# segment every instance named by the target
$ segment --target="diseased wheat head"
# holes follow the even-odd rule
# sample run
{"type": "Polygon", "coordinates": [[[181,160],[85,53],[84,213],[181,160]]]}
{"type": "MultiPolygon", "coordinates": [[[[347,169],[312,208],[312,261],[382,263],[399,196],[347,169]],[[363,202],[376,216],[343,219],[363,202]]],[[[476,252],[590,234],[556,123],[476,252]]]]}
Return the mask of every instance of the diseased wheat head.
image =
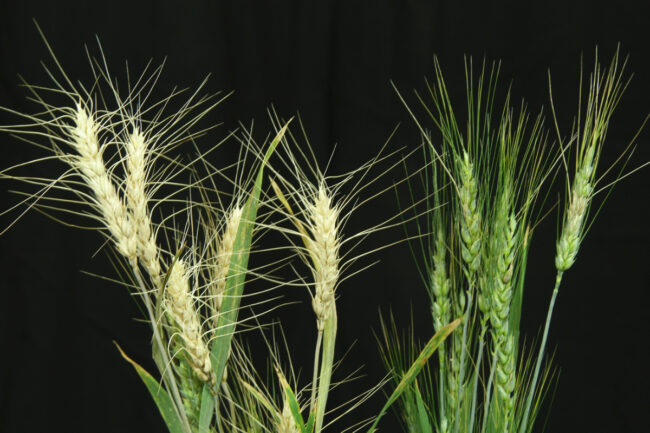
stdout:
{"type": "Polygon", "coordinates": [[[243,207],[239,206],[235,206],[224,216],[223,232],[221,237],[216,237],[217,246],[216,250],[217,254],[212,284],[210,286],[212,291],[211,295],[215,300],[215,308],[217,312],[221,311],[226,284],[226,279],[228,276],[235,241],[242,215],[243,207]]]}
{"type": "Polygon", "coordinates": [[[137,247],[133,222],[125,204],[119,195],[113,182],[111,174],[107,169],[102,156],[106,145],[100,145],[99,140],[100,125],[96,122],[93,113],[88,113],[85,107],[78,103],[75,110],[74,119],[74,124],[67,127],[67,131],[70,138],[69,144],[78,154],[67,159],[79,173],[92,192],[92,196],[111,237],[118,251],[127,259],[134,260],[137,255],[137,247]]]}
{"type": "Polygon", "coordinates": [[[167,280],[165,310],[178,330],[174,335],[182,339],[182,347],[193,370],[200,379],[205,382],[215,382],[208,348],[204,339],[199,315],[197,310],[196,301],[190,289],[189,271],[184,260],[180,258],[172,264],[167,280]]]}
{"type": "Polygon", "coordinates": [[[128,136],[124,143],[126,154],[124,158],[126,162],[126,169],[125,188],[128,206],[131,213],[134,229],[136,233],[138,261],[147,272],[156,288],[160,288],[162,275],[159,248],[156,241],[148,206],[148,201],[146,189],[147,185],[147,173],[149,165],[149,160],[146,136],[136,126],[128,136]]]}
{"type": "Polygon", "coordinates": [[[335,299],[335,288],[338,281],[340,256],[339,255],[340,243],[337,222],[339,211],[333,206],[332,199],[322,182],[307,209],[309,221],[307,225],[310,236],[304,239],[307,252],[313,261],[314,293],[312,305],[317,318],[317,325],[319,332],[323,330],[325,322],[331,313],[331,309],[335,299]]]}

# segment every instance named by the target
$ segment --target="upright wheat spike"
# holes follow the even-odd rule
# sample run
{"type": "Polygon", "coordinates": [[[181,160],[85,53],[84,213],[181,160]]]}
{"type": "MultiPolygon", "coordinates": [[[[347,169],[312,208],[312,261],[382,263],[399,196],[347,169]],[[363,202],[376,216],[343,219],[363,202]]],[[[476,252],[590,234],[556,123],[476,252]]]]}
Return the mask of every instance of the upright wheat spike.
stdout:
{"type": "Polygon", "coordinates": [[[152,228],[152,224],[147,204],[146,187],[147,148],[145,138],[138,128],[134,128],[125,143],[126,153],[126,194],[128,206],[131,213],[134,228],[136,232],[138,259],[149,275],[155,287],[160,288],[161,284],[161,268],[158,248],[152,228]]]}
{"type": "Polygon", "coordinates": [[[307,250],[313,262],[313,271],[315,290],[312,305],[317,318],[317,326],[319,331],[324,330],[324,324],[330,314],[332,305],[335,299],[335,288],[339,275],[339,254],[340,242],[337,225],[338,211],[332,204],[332,200],[325,187],[321,182],[317,193],[307,210],[310,221],[309,226],[311,237],[305,239],[307,250]]]}
{"type": "Polygon", "coordinates": [[[213,291],[214,303],[216,312],[220,312],[223,301],[226,285],[226,280],[228,276],[235,241],[243,210],[242,206],[236,206],[227,214],[226,221],[221,239],[217,239],[217,254],[214,272],[214,280],[211,286],[213,291]]]}
{"type": "Polygon", "coordinates": [[[480,265],[481,254],[481,218],[478,197],[477,182],[474,171],[473,163],[470,161],[468,153],[465,151],[463,157],[459,162],[460,168],[459,203],[461,212],[460,227],[462,256],[468,267],[471,273],[475,273],[478,269],[480,265]]]}
{"type": "Polygon", "coordinates": [[[513,293],[512,286],[512,276],[513,278],[515,256],[517,248],[517,232],[518,226],[517,219],[512,211],[508,217],[499,217],[496,223],[496,232],[493,237],[497,245],[494,251],[493,274],[491,280],[490,319],[494,330],[501,333],[510,315],[510,305],[513,293]]]}
{"type": "Polygon", "coordinates": [[[80,174],[92,191],[95,203],[118,251],[129,260],[135,260],[137,250],[134,229],[126,207],[119,195],[106,168],[103,158],[104,146],[99,145],[99,134],[100,126],[79,102],[76,106],[74,125],[67,128],[70,139],[70,145],[77,151],[78,155],[70,159],[70,163],[80,174]]]}
{"type": "MultiPolygon", "coordinates": [[[[449,295],[450,283],[446,269],[446,255],[445,234],[443,228],[438,228],[437,233],[435,251],[433,258],[433,271],[431,275],[431,286],[434,299],[432,305],[432,313],[434,324],[434,328],[437,332],[450,321],[451,309],[449,295]]],[[[441,353],[443,353],[443,346],[440,347],[441,353]]]]}
{"type": "Polygon", "coordinates": [[[561,236],[557,244],[557,250],[555,262],[557,270],[561,272],[568,270],[573,264],[577,255],[581,239],[589,203],[593,189],[592,181],[592,177],[594,170],[594,154],[597,146],[592,145],[588,150],[586,155],[576,173],[571,189],[571,193],[561,236]]]}
{"type": "Polygon", "coordinates": [[[184,260],[179,258],[172,266],[168,278],[166,292],[166,311],[173,323],[178,329],[176,336],[180,336],[187,361],[199,379],[204,382],[209,382],[214,384],[215,380],[212,369],[209,350],[203,338],[199,318],[194,299],[190,291],[188,270],[184,260]]]}

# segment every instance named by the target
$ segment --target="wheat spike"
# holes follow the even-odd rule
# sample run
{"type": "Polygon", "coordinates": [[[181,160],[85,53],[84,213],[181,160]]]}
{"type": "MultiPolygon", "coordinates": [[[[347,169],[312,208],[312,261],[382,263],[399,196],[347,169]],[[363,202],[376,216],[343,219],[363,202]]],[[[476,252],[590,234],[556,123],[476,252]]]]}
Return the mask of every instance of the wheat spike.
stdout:
{"type": "Polygon", "coordinates": [[[107,170],[102,156],[104,147],[99,145],[99,132],[100,126],[79,102],[76,107],[74,126],[68,127],[68,133],[71,139],[70,144],[78,153],[77,157],[71,159],[71,164],[77,170],[93,192],[94,199],[104,222],[118,251],[129,260],[135,260],[137,249],[132,222],[125,205],[118,193],[107,170]]]}
{"type": "Polygon", "coordinates": [[[434,297],[432,305],[432,313],[434,324],[434,328],[437,332],[445,325],[450,322],[451,307],[449,296],[450,282],[446,270],[446,255],[445,234],[443,229],[439,228],[437,232],[435,251],[433,259],[433,271],[431,277],[431,286],[434,297]]]}
{"type": "Polygon", "coordinates": [[[315,289],[312,305],[317,318],[318,331],[322,331],[331,311],[331,307],[335,299],[335,288],[339,275],[339,252],[340,242],[337,225],[338,211],[332,204],[332,200],[327,191],[325,186],[321,183],[312,203],[308,206],[309,226],[311,237],[305,239],[307,250],[313,261],[313,270],[315,289]]]}
{"type": "Polygon", "coordinates": [[[212,370],[209,350],[203,338],[198,313],[196,309],[194,299],[190,291],[188,270],[184,260],[179,258],[172,266],[168,277],[166,295],[166,311],[177,328],[188,362],[199,379],[205,382],[214,383],[215,379],[212,370]]]}
{"type": "Polygon", "coordinates": [[[279,421],[277,425],[277,433],[298,433],[299,431],[297,427],[290,409],[290,407],[285,397],[285,399],[282,412],[279,418],[279,421]]]}
{"type": "Polygon", "coordinates": [[[586,216],[593,189],[592,178],[594,167],[594,155],[596,146],[591,146],[584,159],[579,170],[577,171],[572,185],[569,205],[566,215],[561,236],[557,244],[557,250],[555,262],[557,270],[561,272],[568,270],[574,263],[579,249],[586,216]]]}
{"type": "Polygon", "coordinates": [[[231,260],[235,242],[243,211],[243,207],[239,206],[235,206],[229,213],[226,219],[226,223],[220,240],[218,240],[217,254],[214,274],[213,293],[215,304],[215,308],[218,313],[221,309],[226,285],[226,280],[229,272],[231,260]]]}
{"type": "Polygon", "coordinates": [[[126,151],[126,194],[128,206],[131,213],[133,224],[136,234],[138,259],[147,272],[156,287],[161,287],[161,268],[158,248],[152,228],[152,224],[147,204],[146,185],[147,148],[144,135],[135,127],[125,143],[126,151]]]}
{"type": "Polygon", "coordinates": [[[459,202],[461,213],[460,230],[461,238],[462,256],[472,274],[479,269],[481,254],[481,218],[478,200],[478,188],[473,166],[468,153],[464,152],[463,158],[459,160],[460,168],[459,202]]]}

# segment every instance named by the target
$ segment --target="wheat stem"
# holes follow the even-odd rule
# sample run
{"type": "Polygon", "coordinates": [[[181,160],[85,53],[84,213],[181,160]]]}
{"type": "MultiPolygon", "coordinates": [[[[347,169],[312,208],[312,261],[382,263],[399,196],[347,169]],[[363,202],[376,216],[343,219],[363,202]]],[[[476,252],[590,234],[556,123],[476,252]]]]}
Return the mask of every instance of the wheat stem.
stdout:
{"type": "Polygon", "coordinates": [[[562,271],[558,271],[556,277],[555,285],[550,302],[545,323],[541,344],[535,366],[534,372],[526,402],[523,418],[521,424],[520,433],[525,433],[526,427],[533,398],[536,388],[539,373],[543,359],[544,351],[546,344],[554,307],[562,279],[563,273],[562,271]]]}
{"type": "Polygon", "coordinates": [[[316,395],[318,387],[318,374],[320,354],[320,349],[322,341],[323,333],[322,331],[318,331],[315,351],[314,358],[313,375],[312,380],[312,390],[310,402],[310,412],[314,410],[316,402],[316,395]]]}

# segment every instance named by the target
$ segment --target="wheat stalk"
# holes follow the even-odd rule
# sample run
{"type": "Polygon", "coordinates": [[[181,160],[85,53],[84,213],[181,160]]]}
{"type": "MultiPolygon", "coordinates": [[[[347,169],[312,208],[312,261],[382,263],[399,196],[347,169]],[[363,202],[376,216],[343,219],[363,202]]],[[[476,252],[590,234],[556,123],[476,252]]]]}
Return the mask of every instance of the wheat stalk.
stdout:
{"type": "MultiPolygon", "coordinates": [[[[538,377],[556,300],[564,272],[574,264],[583,236],[596,182],[595,173],[611,117],[627,85],[623,78],[625,64],[619,69],[618,50],[606,71],[601,73],[597,52],[594,69],[589,80],[589,89],[584,117],[582,111],[582,77],[579,89],[579,107],[573,133],[577,143],[575,175],[569,189],[569,197],[563,218],[562,231],[557,241],[555,263],[557,271],[541,342],[532,380],[531,390],[526,401],[523,422],[519,433],[524,433],[538,377]]],[[[553,107],[551,94],[551,106],[555,117],[555,108],[553,107]]],[[[630,149],[625,148],[621,157],[630,149]]]]}

